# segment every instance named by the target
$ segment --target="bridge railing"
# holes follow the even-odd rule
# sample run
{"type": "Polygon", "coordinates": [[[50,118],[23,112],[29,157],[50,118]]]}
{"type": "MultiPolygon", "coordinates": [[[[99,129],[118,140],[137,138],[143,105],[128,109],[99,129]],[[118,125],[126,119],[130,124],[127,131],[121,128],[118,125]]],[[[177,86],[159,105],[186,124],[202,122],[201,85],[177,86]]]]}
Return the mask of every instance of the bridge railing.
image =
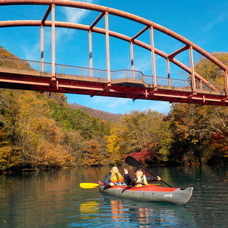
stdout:
{"type": "Polygon", "coordinates": [[[107,71],[105,70],[90,68],[74,66],[58,64],[56,64],[56,73],[60,75],[69,75],[74,76],[91,77],[101,79],[106,79],[107,77],[107,71]]]}
{"type": "MultiPolygon", "coordinates": [[[[51,77],[52,69],[52,63],[42,62],[39,61],[23,60],[15,58],[10,58],[6,57],[0,57],[0,71],[4,71],[4,69],[15,69],[19,73],[23,74],[26,71],[39,73],[40,77],[43,74],[50,74],[51,77]]],[[[100,79],[107,79],[107,71],[100,69],[82,67],[67,65],[59,64],[55,64],[55,69],[56,77],[59,78],[63,77],[67,78],[68,74],[70,76],[72,81],[74,76],[81,77],[88,77],[100,79]]],[[[149,86],[153,86],[154,78],[150,75],[145,75],[140,71],[134,71],[126,69],[122,69],[124,70],[119,70],[111,71],[111,80],[122,79],[126,79],[126,83],[130,79],[132,83],[135,79],[135,83],[140,83],[145,84],[149,86]]],[[[186,80],[178,79],[163,77],[156,77],[158,86],[172,87],[173,90],[182,88],[191,91],[191,80],[186,80]]],[[[203,84],[196,80],[196,90],[202,90],[206,92],[213,92],[209,84],[203,84]]],[[[225,89],[225,85],[212,85],[218,89],[221,94],[224,94],[225,89]]]]}
{"type": "Polygon", "coordinates": [[[111,78],[112,80],[119,79],[123,79],[142,80],[143,83],[143,73],[140,71],[134,71],[126,69],[122,69],[124,70],[119,70],[111,71],[111,78]]]}

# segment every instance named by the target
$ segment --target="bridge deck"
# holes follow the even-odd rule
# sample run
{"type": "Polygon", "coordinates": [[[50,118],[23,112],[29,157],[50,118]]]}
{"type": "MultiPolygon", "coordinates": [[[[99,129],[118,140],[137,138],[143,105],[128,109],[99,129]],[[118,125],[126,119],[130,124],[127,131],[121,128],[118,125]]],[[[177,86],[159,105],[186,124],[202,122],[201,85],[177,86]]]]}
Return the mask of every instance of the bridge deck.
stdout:
{"type": "MultiPolygon", "coordinates": [[[[129,78],[125,72],[128,70],[118,71],[118,77],[115,77],[108,82],[104,71],[97,77],[88,75],[89,70],[92,75],[94,70],[83,68],[88,73],[78,74],[72,74],[58,73],[53,77],[50,72],[43,72],[36,70],[31,70],[6,68],[0,67],[0,88],[6,88],[32,90],[46,92],[44,91],[78,94],[83,94],[93,96],[106,96],[124,98],[138,99],[155,100],[174,102],[179,102],[227,106],[228,104],[224,91],[214,91],[204,86],[204,88],[198,88],[197,91],[193,92],[190,85],[186,83],[184,87],[180,87],[171,85],[160,85],[154,87],[153,83],[147,83],[144,81],[152,81],[152,77],[148,80],[143,74],[141,78],[129,78]]],[[[116,71],[112,74],[115,75],[116,71]]],[[[181,82],[184,80],[178,80],[181,82]]],[[[165,79],[166,83],[167,79],[165,79]]]]}

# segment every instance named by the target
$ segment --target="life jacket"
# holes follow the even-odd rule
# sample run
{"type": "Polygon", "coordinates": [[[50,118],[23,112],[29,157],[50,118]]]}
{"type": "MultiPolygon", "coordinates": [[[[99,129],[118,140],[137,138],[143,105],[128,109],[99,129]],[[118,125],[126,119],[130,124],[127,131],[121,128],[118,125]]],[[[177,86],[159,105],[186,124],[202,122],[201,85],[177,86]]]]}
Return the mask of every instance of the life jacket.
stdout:
{"type": "Polygon", "coordinates": [[[123,182],[124,182],[124,177],[119,173],[111,173],[110,180],[112,183],[123,182]]]}
{"type": "Polygon", "coordinates": [[[141,177],[136,177],[135,180],[136,185],[137,184],[141,184],[145,185],[144,181],[144,177],[143,176],[141,177]]]}

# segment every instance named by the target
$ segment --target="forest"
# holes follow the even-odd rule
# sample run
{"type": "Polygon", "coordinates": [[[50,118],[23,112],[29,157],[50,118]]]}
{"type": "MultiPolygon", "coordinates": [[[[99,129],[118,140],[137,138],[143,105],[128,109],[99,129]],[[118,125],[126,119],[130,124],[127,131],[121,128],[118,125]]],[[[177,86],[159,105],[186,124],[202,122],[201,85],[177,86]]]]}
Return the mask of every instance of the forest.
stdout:
{"type": "MultiPolygon", "coordinates": [[[[173,104],[168,116],[149,109],[143,112],[136,110],[124,115],[117,121],[111,121],[89,115],[86,111],[72,108],[67,102],[67,97],[60,93],[43,93],[31,91],[0,89],[0,171],[8,170],[19,171],[27,169],[35,170],[76,166],[94,166],[121,163],[127,155],[132,155],[138,160],[147,164],[166,165],[200,165],[204,164],[215,165],[228,165],[228,107],[177,103],[173,104]]],[[[195,69],[198,73],[216,84],[221,84],[221,76],[218,72],[217,67],[206,59],[202,59],[196,64],[195,69]]],[[[213,53],[216,57],[227,65],[228,59],[228,53],[213,53]]],[[[0,57],[18,58],[0,47],[0,57]]],[[[15,67],[13,62],[5,62],[0,58],[0,66],[15,67]]],[[[25,68],[29,66],[25,62],[25,68]]]]}

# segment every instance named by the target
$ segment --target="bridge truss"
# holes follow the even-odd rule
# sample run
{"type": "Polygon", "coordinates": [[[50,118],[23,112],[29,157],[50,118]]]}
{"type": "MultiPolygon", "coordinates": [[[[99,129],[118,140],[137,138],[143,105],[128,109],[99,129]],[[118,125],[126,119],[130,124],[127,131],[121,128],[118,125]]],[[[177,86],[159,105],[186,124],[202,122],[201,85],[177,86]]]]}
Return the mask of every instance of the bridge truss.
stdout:
{"type": "MultiPolygon", "coordinates": [[[[0,87],[5,88],[26,89],[31,90],[83,94],[94,96],[108,96],[125,98],[155,100],[216,105],[228,106],[228,67],[212,55],[182,36],[160,25],[141,17],[122,11],[115,9],[93,4],[75,1],[55,0],[5,0],[0,2],[0,7],[14,5],[36,5],[47,7],[39,20],[10,20],[0,21],[0,28],[12,27],[35,26],[40,28],[40,61],[25,60],[32,66],[38,66],[31,69],[26,69],[20,68],[21,64],[20,60],[14,60],[17,64],[15,69],[9,69],[0,66],[0,87]],[[56,64],[56,28],[64,28],[87,31],[88,33],[88,67],[79,67],[56,64]],[[219,67],[221,76],[224,78],[222,85],[214,85],[207,80],[202,76],[195,72],[194,59],[195,51],[219,67]],[[82,9],[98,13],[91,24],[80,24],[56,20],[56,7],[66,7],[82,9]],[[129,44],[129,70],[111,70],[111,51],[110,38],[113,37],[129,44]],[[105,38],[106,68],[105,70],[94,69],[93,40],[93,33],[103,34],[105,38]],[[110,16],[127,19],[128,21],[140,24],[141,28],[138,32],[131,36],[110,29],[110,16]],[[151,75],[144,75],[140,70],[135,68],[134,48],[137,46],[150,52],[150,59],[147,60],[151,65],[151,75]],[[156,47],[155,31],[162,33],[180,42],[182,46],[171,53],[167,53],[157,48],[156,47]],[[44,62],[44,27],[51,27],[51,63],[44,62]],[[189,79],[178,79],[172,77],[171,64],[173,64],[188,74],[189,79]],[[163,77],[157,76],[157,56],[165,60],[166,75],[163,77]],[[188,53],[189,64],[185,64],[177,59],[178,55],[186,52],[188,53]],[[139,39],[144,35],[148,35],[149,42],[144,42],[139,39]],[[104,28],[97,25],[103,20],[104,22],[104,28]]],[[[0,59],[1,62],[6,60],[0,59]]]]}

